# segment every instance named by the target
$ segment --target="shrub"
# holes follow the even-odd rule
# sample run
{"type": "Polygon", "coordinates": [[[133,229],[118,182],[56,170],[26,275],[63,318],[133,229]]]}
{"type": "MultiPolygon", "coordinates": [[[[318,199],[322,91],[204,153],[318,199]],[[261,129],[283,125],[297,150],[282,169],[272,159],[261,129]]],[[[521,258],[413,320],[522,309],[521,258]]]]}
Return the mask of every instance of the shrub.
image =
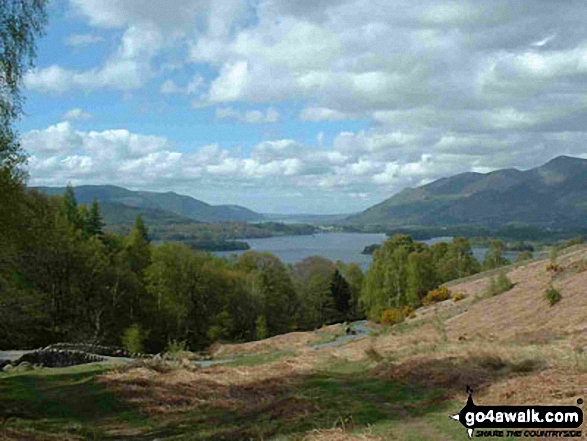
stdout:
{"type": "Polygon", "coordinates": [[[404,316],[400,308],[393,308],[391,309],[387,309],[382,312],[380,320],[381,324],[390,326],[391,325],[402,322],[404,320],[404,316]]]}
{"type": "Polygon", "coordinates": [[[264,315],[259,315],[256,320],[255,325],[257,341],[258,340],[266,339],[269,335],[268,329],[267,326],[267,321],[264,315]]]}
{"type": "Polygon", "coordinates": [[[500,272],[496,278],[491,278],[488,286],[485,293],[489,296],[495,296],[507,291],[513,288],[513,284],[507,276],[505,272],[500,272]]]}
{"type": "Polygon", "coordinates": [[[530,251],[521,251],[516,255],[515,262],[516,263],[527,261],[533,259],[533,253],[530,251]]]}
{"type": "Polygon", "coordinates": [[[552,286],[546,291],[545,296],[548,301],[552,307],[562,299],[562,296],[560,292],[553,287],[552,286]]]}
{"type": "Polygon", "coordinates": [[[455,303],[461,300],[465,297],[463,293],[455,293],[452,298],[455,303]]]}
{"type": "Polygon", "coordinates": [[[403,322],[406,317],[410,318],[414,318],[415,316],[414,308],[410,306],[404,306],[400,308],[393,308],[384,310],[381,315],[380,322],[382,324],[390,326],[391,325],[403,322]]]}
{"type": "Polygon", "coordinates": [[[127,328],[124,332],[122,338],[122,345],[128,352],[133,353],[139,353],[143,352],[143,343],[146,337],[145,333],[138,324],[134,324],[127,328]]]}
{"type": "Polygon", "coordinates": [[[547,271],[552,273],[554,275],[564,271],[564,267],[558,264],[550,262],[546,268],[547,271]]]}
{"type": "Polygon", "coordinates": [[[450,291],[445,285],[437,289],[429,291],[422,301],[422,304],[425,306],[446,300],[450,297],[450,291]]]}
{"type": "Polygon", "coordinates": [[[173,360],[179,360],[185,353],[189,351],[186,340],[183,341],[171,340],[168,344],[166,349],[167,357],[173,360]]]}

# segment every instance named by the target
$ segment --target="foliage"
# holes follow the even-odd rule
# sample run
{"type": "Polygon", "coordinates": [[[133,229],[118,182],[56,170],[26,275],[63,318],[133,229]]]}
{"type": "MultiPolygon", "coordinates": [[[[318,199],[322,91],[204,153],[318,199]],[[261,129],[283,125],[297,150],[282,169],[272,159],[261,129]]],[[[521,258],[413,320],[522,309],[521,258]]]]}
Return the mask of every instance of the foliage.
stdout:
{"type": "Polygon", "coordinates": [[[421,303],[425,306],[436,303],[446,300],[450,297],[450,291],[445,285],[437,289],[429,291],[421,303]]]}
{"type": "Polygon", "coordinates": [[[387,309],[382,312],[381,317],[379,321],[381,324],[390,326],[404,321],[406,317],[414,317],[414,309],[409,306],[403,306],[405,307],[387,309]]]}
{"type": "Polygon", "coordinates": [[[177,340],[170,340],[165,350],[166,355],[169,359],[176,360],[180,359],[183,354],[189,351],[189,346],[185,340],[181,341],[177,340]]]}
{"type": "Polygon", "coordinates": [[[551,306],[553,306],[557,303],[562,299],[562,294],[556,289],[551,285],[546,291],[545,294],[545,298],[547,299],[551,306]]]}
{"type": "Polygon", "coordinates": [[[463,293],[457,293],[453,295],[452,298],[455,303],[460,301],[461,300],[465,297],[463,293]]]}
{"type": "Polygon", "coordinates": [[[133,324],[125,330],[121,340],[122,345],[128,352],[133,353],[142,353],[144,349],[143,343],[145,339],[145,333],[137,323],[133,324]]]}
{"type": "MultiPolygon", "coordinates": [[[[32,67],[35,56],[36,37],[43,34],[46,21],[46,0],[3,0],[0,10],[0,173],[5,174],[8,180],[16,180],[20,177],[16,167],[24,161],[24,155],[17,140],[12,125],[21,115],[23,99],[20,90],[25,72],[32,67]]],[[[0,194],[5,190],[0,187],[0,194]]]]}
{"type": "Polygon", "coordinates": [[[256,320],[255,322],[255,326],[256,336],[258,340],[261,340],[267,338],[269,334],[268,332],[267,325],[267,321],[264,315],[259,315],[256,320]]]}
{"type": "Polygon", "coordinates": [[[498,295],[504,292],[508,291],[513,288],[513,284],[507,276],[505,272],[501,271],[497,276],[491,278],[488,285],[486,289],[486,295],[490,297],[498,295]]]}
{"type": "Polygon", "coordinates": [[[334,311],[328,321],[334,320],[335,321],[341,321],[347,319],[349,315],[352,294],[350,286],[341,274],[337,268],[332,275],[329,290],[329,295],[333,301],[334,311]]]}
{"type": "Polygon", "coordinates": [[[477,273],[480,269],[480,264],[472,255],[469,243],[466,239],[457,237],[450,243],[440,243],[429,246],[422,243],[413,241],[411,237],[404,235],[396,235],[384,243],[381,248],[374,253],[373,262],[365,278],[360,303],[369,316],[375,319],[381,316],[383,310],[410,305],[416,307],[421,305],[428,292],[436,288],[447,281],[477,273]]]}
{"type": "Polygon", "coordinates": [[[516,256],[515,263],[517,263],[527,261],[532,259],[533,257],[533,253],[530,251],[520,251],[516,256]]]}
{"type": "Polygon", "coordinates": [[[502,241],[496,239],[492,241],[490,246],[488,250],[485,255],[483,266],[485,270],[489,270],[501,267],[512,263],[507,259],[503,257],[503,253],[506,251],[506,247],[502,241]]]}

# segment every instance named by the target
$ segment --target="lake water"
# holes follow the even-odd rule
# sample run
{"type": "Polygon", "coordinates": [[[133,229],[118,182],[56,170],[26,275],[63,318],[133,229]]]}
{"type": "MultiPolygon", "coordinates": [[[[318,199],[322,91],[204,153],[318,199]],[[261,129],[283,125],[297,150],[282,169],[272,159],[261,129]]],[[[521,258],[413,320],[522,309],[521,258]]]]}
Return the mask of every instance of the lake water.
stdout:
{"type": "MultiPolygon", "coordinates": [[[[309,256],[316,255],[322,256],[333,261],[341,260],[345,262],[357,262],[366,272],[371,262],[372,256],[360,254],[366,246],[378,243],[383,243],[388,237],[384,234],[348,233],[320,233],[320,234],[300,236],[286,236],[258,239],[244,239],[250,246],[252,250],[270,252],[277,256],[285,263],[294,263],[300,261],[309,256]]],[[[473,248],[473,253],[476,258],[482,261],[487,248],[473,248]]],[[[239,255],[243,252],[228,251],[212,253],[218,256],[229,257],[234,254],[239,255]]],[[[440,237],[425,241],[429,245],[439,242],[453,240],[448,237],[440,237]]],[[[516,253],[506,253],[506,257],[514,261],[516,253]]]]}

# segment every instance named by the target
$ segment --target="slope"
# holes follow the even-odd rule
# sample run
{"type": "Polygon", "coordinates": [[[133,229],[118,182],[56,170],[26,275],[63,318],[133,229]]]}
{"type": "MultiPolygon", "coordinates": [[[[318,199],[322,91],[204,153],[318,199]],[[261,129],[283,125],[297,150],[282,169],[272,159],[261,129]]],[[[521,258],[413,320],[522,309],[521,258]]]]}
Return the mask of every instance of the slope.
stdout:
{"type": "Polygon", "coordinates": [[[530,224],[553,227],[587,227],[587,159],[560,156],[539,167],[524,171],[512,169],[498,170],[487,174],[475,173],[466,173],[447,178],[443,178],[421,187],[406,189],[386,200],[354,216],[347,218],[346,222],[361,225],[458,225],[469,224],[495,226],[507,223],[530,224]]]}
{"type": "MultiPolygon", "coordinates": [[[[88,185],[73,188],[77,199],[79,203],[90,203],[95,199],[102,203],[116,204],[139,209],[166,211],[195,221],[204,222],[249,221],[258,221],[263,219],[263,215],[237,205],[211,205],[191,197],[171,192],[162,193],[145,191],[133,191],[120,187],[108,185],[88,185]]],[[[61,187],[37,187],[39,191],[52,195],[62,195],[65,189],[61,187]]]]}

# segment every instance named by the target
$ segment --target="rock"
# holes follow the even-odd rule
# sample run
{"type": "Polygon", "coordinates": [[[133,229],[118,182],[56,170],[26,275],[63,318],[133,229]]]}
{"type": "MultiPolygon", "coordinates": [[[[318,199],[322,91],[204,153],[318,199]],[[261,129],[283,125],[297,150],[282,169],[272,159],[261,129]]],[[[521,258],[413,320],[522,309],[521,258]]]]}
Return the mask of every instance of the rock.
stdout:
{"type": "Polygon", "coordinates": [[[22,372],[26,371],[30,371],[34,369],[34,368],[32,364],[26,361],[24,361],[20,363],[15,367],[15,371],[22,372]]]}
{"type": "Polygon", "coordinates": [[[7,365],[3,367],[3,372],[8,373],[14,370],[14,366],[10,365],[12,364],[7,364],[7,365]]]}

